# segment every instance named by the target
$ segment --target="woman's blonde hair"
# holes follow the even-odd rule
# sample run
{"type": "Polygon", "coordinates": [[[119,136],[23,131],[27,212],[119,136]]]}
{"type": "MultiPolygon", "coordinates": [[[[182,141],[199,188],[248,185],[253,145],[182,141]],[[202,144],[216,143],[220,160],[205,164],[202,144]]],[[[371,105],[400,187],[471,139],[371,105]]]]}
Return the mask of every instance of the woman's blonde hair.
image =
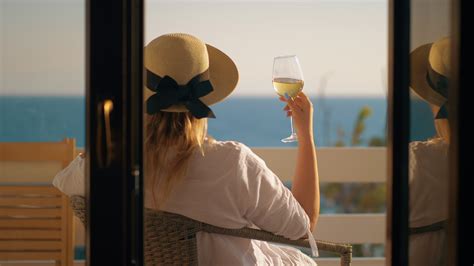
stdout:
{"type": "Polygon", "coordinates": [[[145,136],[145,164],[146,178],[145,182],[146,186],[151,186],[151,191],[154,203],[156,208],[160,208],[169,196],[173,188],[183,177],[186,173],[190,158],[193,152],[197,147],[204,155],[204,149],[203,145],[207,134],[207,118],[199,119],[195,118],[188,112],[159,112],[153,115],[146,115],[145,120],[146,129],[145,136]]]}

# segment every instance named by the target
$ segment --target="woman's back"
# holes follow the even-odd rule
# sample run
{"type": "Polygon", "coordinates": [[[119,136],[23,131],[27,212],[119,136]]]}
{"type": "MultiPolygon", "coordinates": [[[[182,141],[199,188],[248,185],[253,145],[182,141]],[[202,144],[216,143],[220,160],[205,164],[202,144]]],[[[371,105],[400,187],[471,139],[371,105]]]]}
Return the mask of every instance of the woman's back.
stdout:
{"type": "MultiPolygon", "coordinates": [[[[448,173],[448,144],[439,138],[427,141],[418,141],[410,143],[410,200],[409,205],[410,211],[409,224],[410,228],[420,228],[432,225],[447,220],[447,204],[448,200],[447,195],[448,173]]],[[[445,265],[444,258],[446,247],[446,233],[444,229],[439,230],[410,235],[410,265],[445,265]]]]}
{"type": "MultiPolygon", "coordinates": [[[[204,147],[204,156],[197,149],[190,158],[187,172],[180,182],[175,185],[167,200],[162,206],[163,210],[179,214],[214,225],[229,228],[256,227],[294,239],[304,237],[309,231],[309,219],[307,215],[291,193],[271,170],[267,168],[264,162],[247,147],[241,143],[230,141],[207,141],[204,147]]],[[[199,262],[205,265],[210,264],[240,265],[244,264],[315,263],[310,259],[295,249],[279,247],[255,240],[251,240],[205,233],[198,233],[198,240],[199,262]]],[[[156,208],[153,194],[156,190],[150,186],[146,188],[145,207],[156,208]]]]}
{"type": "Polygon", "coordinates": [[[410,219],[410,227],[417,227],[426,226],[447,219],[447,203],[448,165],[448,144],[440,138],[427,141],[417,141],[410,143],[410,219]]]}

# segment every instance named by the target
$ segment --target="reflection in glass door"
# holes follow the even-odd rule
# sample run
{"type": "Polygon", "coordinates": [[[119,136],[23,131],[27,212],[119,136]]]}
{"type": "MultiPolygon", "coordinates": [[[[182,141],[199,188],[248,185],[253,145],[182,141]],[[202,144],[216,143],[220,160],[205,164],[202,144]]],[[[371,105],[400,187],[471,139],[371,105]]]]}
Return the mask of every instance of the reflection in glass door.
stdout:
{"type": "Polygon", "coordinates": [[[467,104],[463,95],[466,84],[461,82],[465,78],[461,47],[465,47],[463,36],[462,1],[452,0],[441,0],[433,1],[414,0],[410,1],[392,1],[391,12],[391,90],[390,109],[391,141],[390,150],[392,170],[390,179],[389,216],[388,228],[389,246],[386,252],[392,265],[459,265],[463,263],[472,264],[469,251],[461,248],[469,243],[471,230],[463,226],[468,224],[464,205],[472,195],[472,178],[467,170],[465,142],[472,139],[469,134],[461,145],[463,133],[467,130],[461,130],[461,125],[465,124],[467,104]]]}
{"type": "Polygon", "coordinates": [[[85,265],[85,231],[80,220],[73,216],[69,199],[70,194],[84,194],[84,162],[80,154],[84,153],[85,141],[85,0],[59,1],[24,1],[2,0],[0,4],[0,184],[0,265],[18,265],[19,261],[24,264],[32,261],[60,265],[72,265],[73,261],[77,261],[79,265],[85,265]]]}
{"type": "Polygon", "coordinates": [[[451,68],[451,0],[428,1],[411,0],[410,43],[410,138],[408,146],[409,162],[409,265],[447,265],[447,229],[448,209],[450,132],[448,108],[448,98],[450,86],[451,68]]]}

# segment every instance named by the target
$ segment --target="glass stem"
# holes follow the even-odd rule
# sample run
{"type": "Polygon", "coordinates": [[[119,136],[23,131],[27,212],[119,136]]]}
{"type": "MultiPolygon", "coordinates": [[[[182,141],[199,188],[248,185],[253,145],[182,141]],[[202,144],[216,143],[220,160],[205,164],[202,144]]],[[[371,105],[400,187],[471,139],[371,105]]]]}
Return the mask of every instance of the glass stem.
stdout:
{"type": "Polygon", "coordinates": [[[293,124],[293,119],[291,115],[290,119],[291,129],[291,134],[292,136],[296,136],[296,132],[293,124]]]}

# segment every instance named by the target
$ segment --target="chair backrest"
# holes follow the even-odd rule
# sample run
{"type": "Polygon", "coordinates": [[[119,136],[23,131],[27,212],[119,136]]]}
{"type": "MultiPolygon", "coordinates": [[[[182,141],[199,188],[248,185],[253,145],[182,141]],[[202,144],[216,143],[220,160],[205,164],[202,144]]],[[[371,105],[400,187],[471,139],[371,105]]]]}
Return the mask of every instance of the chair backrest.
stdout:
{"type": "Polygon", "coordinates": [[[144,230],[145,234],[144,245],[144,251],[146,265],[198,265],[197,240],[196,233],[203,230],[198,222],[179,215],[153,210],[145,209],[145,223],[144,230]]]}
{"type": "MultiPolygon", "coordinates": [[[[145,209],[145,223],[144,227],[145,235],[144,249],[145,265],[198,265],[196,232],[202,231],[202,223],[179,215],[149,209],[145,209]]],[[[85,197],[75,195],[70,197],[71,205],[75,215],[87,226],[87,222],[85,208],[85,197]]]]}
{"type": "MultiPolygon", "coordinates": [[[[145,265],[198,265],[197,242],[196,233],[201,231],[218,234],[272,242],[288,245],[310,248],[312,246],[307,239],[292,240],[266,231],[249,228],[231,229],[219,227],[208,224],[177,214],[149,209],[145,209],[145,238],[144,249],[145,265]]],[[[350,266],[352,261],[352,246],[347,244],[324,241],[316,241],[319,249],[340,256],[340,265],[350,266]]],[[[87,226],[87,222],[85,208],[85,197],[75,195],[70,198],[72,207],[75,215],[87,226]]]]}
{"type": "Polygon", "coordinates": [[[55,142],[0,142],[0,185],[4,185],[10,183],[15,185],[22,184],[51,184],[53,178],[59,171],[67,166],[74,158],[76,154],[75,147],[75,139],[64,139],[63,141],[55,142]]]}
{"type": "Polygon", "coordinates": [[[72,265],[73,253],[72,242],[72,217],[67,197],[54,187],[46,186],[0,186],[0,266],[2,260],[10,261],[21,260],[54,260],[60,262],[60,265],[72,265]]]}
{"type": "Polygon", "coordinates": [[[74,230],[71,209],[68,197],[51,185],[52,180],[56,173],[67,165],[75,157],[75,141],[70,138],[60,142],[22,143],[0,143],[0,265],[3,261],[54,260],[59,265],[72,265],[74,253],[73,246],[73,234],[74,230]]]}

